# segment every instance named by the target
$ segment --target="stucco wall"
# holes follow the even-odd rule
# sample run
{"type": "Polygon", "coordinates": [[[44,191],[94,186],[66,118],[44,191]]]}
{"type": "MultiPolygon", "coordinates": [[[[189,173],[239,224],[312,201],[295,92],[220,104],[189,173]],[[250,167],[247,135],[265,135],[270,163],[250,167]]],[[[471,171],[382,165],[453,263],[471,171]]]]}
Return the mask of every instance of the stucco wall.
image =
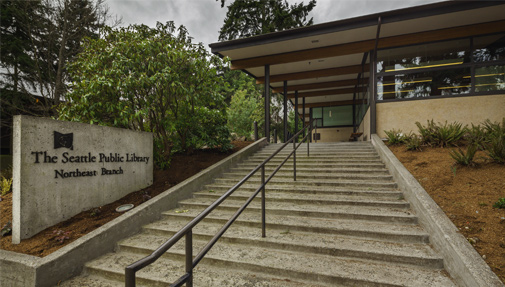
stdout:
{"type": "MultiPolygon", "coordinates": [[[[317,132],[321,134],[321,138],[316,142],[337,142],[348,141],[352,132],[353,132],[353,128],[351,127],[339,127],[335,128],[317,128],[317,132]]],[[[314,130],[313,133],[315,132],[314,130]]]]}
{"type": "Polygon", "coordinates": [[[432,119],[436,122],[444,123],[445,121],[452,122],[456,121],[465,124],[479,124],[487,119],[494,121],[501,121],[505,116],[505,95],[492,95],[488,96],[458,97],[452,98],[432,99],[422,100],[389,102],[377,103],[377,133],[381,138],[385,137],[384,130],[398,129],[405,133],[413,132],[419,133],[415,122],[419,121],[421,124],[425,125],[427,121],[432,119]]]}

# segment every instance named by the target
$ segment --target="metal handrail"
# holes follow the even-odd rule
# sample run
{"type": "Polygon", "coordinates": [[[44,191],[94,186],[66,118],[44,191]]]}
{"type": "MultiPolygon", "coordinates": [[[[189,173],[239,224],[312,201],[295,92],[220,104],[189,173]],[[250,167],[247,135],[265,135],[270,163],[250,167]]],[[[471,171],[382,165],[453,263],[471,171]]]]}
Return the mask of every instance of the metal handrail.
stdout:
{"type": "MultiPolygon", "coordinates": [[[[185,282],[187,287],[193,287],[193,270],[218,240],[238,217],[247,207],[261,190],[262,196],[262,201],[261,205],[262,211],[262,237],[266,237],[265,190],[265,186],[288,160],[293,154],[294,174],[294,179],[296,182],[296,151],[312,132],[312,123],[309,123],[260,164],[213,203],[193,219],[174,235],[149,255],[126,267],[125,270],[125,287],[136,287],[136,272],[156,261],[185,235],[185,271],[187,272],[171,285],[171,287],[182,286],[185,282]],[[235,213],[228,221],[193,259],[192,234],[192,229],[211,212],[221,204],[226,199],[231,195],[260,169],[262,184],[235,213]],[[266,180],[265,178],[265,167],[268,162],[291,142],[293,142],[293,149],[291,152],[271,174],[266,180]],[[304,137],[297,146],[295,140],[306,128],[310,132],[304,137]]],[[[307,140],[307,154],[309,157],[309,144],[310,140],[307,140]]],[[[317,121],[315,126],[317,129],[317,121]]]]}

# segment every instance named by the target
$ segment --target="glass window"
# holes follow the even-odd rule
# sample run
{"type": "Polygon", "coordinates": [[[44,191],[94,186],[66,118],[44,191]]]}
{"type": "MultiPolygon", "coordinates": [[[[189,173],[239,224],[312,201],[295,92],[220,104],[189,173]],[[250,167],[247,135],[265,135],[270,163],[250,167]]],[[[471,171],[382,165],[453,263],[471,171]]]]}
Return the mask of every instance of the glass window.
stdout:
{"type": "Polygon", "coordinates": [[[312,117],[313,119],[317,119],[317,127],[321,127],[323,126],[322,117],[323,119],[322,108],[312,108],[312,117]]]}
{"type": "Polygon", "coordinates": [[[480,62],[501,60],[505,60],[505,34],[497,34],[499,35],[494,35],[482,37],[478,37],[474,38],[474,50],[473,54],[475,62],[480,62]]]}
{"type": "Polygon", "coordinates": [[[352,125],[353,123],[352,109],[352,105],[348,105],[344,106],[324,107],[323,110],[323,122],[324,126],[337,126],[352,125]]]}
{"type": "Polygon", "coordinates": [[[505,90],[505,66],[501,65],[494,66],[480,67],[475,69],[475,92],[484,92],[501,90],[505,90]]]}
{"type": "Polygon", "coordinates": [[[469,93],[471,86],[471,68],[467,68],[451,69],[409,74],[401,74],[379,77],[377,86],[378,100],[414,98],[419,97],[440,96],[444,96],[469,93]]]}
{"type": "Polygon", "coordinates": [[[452,66],[470,62],[470,39],[457,40],[434,43],[383,50],[378,51],[377,66],[377,72],[389,72],[411,70],[436,67],[452,66]]]}

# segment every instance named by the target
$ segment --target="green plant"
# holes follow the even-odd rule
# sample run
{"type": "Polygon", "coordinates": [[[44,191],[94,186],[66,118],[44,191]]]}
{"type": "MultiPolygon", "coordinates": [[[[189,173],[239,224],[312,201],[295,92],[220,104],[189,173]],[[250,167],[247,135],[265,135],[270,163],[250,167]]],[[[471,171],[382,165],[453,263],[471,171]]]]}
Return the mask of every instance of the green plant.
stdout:
{"type": "Polygon", "coordinates": [[[98,206],[98,208],[92,208],[90,211],[90,216],[92,217],[96,217],[100,215],[101,214],[101,210],[98,206]]]}
{"type": "Polygon", "coordinates": [[[2,177],[0,184],[1,191],[1,195],[5,195],[11,191],[12,184],[13,180],[12,178],[8,179],[3,176],[2,177]]]}
{"type": "Polygon", "coordinates": [[[467,130],[466,126],[464,126],[460,123],[455,122],[448,124],[447,122],[443,125],[436,126],[435,139],[435,144],[442,147],[446,147],[451,145],[453,146],[457,145],[459,141],[463,138],[467,130]]]}
{"type": "Polygon", "coordinates": [[[384,130],[385,133],[387,138],[387,143],[390,145],[394,145],[403,144],[405,141],[405,135],[400,131],[402,130],[396,130],[395,129],[388,131],[384,130]]]}
{"type": "Polygon", "coordinates": [[[492,206],[495,208],[501,209],[505,209],[505,198],[501,198],[492,206]]]}
{"type": "Polygon", "coordinates": [[[420,137],[414,134],[412,134],[408,136],[405,141],[406,149],[412,151],[420,151],[421,149],[421,147],[422,141],[420,137]]]}
{"type": "Polygon", "coordinates": [[[12,226],[11,221],[8,222],[2,227],[1,232],[1,237],[7,236],[7,235],[11,234],[12,230],[12,226]]]}
{"type": "Polygon", "coordinates": [[[467,149],[466,153],[460,148],[457,149],[459,150],[453,150],[450,152],[450,156],[455,160],[456,164],[462,165],[465,166],[475,166],[475,162],[473,161],[475,154],[477,150],[477,145],[469,145],[467,149]]]}
{"type": "Polygon", "coordinates": [[[496,162],[501,164],[505,164],[505,117],[500,125],[500,123],[493,123],[488,120],[484,122],[484,126],[486,130],[487,141],[484,146],[487,154],[492,160],[496,162]]]}
{"type": "Polygon", "coordinates": [[[421,138],[422,143],[432,146],[438,146],[442,147],[451,146],[456,146],[467,132],[467,128],[460,123],[455,122],[447,124],[447,120],[443,125],[440,123],[436,124],[433,120],[428,120],[426,126],[424,126],[418,122],[414,123],[417,125],[421,138]]]}
{"type": "Polygon", "coordinates": [[[485,149],[485,143],[489,141],[488,140],[486,129],[482,127],[479,125],[474,125],[472,122],[471,128],[468,128],[465,137],[466,140],[468,145],[476,145],[480,151],[485,149]]]}
{"type": "Polygon", "coordinates": [[[457,171],[457,167],[456,166],[452,166],[451,169],[453,173],[453,176],[456,177],[457,171]]]}
{"type": "Polygon", "coordinates": [[[425,125],[424,127],[419,121],[415,123],[418,128],[419,133],[421,137],[421,141],[423,144],[432,145],[434,141],[434,136],[436,132],[436,125],[433,120],[429,121],[428,119],[426,127],[425,125]]]}
{"type": "Polygon", "coordinates": [[[53,238],[61,244],[65,243],[63,242],[70,239],[70,237],[71,231],[55,230],[53,231],[53,235],[57,235],[55,236],[57,237],[53,238]]]}

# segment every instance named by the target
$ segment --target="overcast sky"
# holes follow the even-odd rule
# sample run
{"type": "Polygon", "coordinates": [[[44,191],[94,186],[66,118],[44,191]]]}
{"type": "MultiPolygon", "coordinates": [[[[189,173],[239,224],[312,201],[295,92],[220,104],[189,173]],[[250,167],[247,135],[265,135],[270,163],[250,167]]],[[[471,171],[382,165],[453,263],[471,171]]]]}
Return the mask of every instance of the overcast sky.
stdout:
{"type": "MultiPolygon", "coordinates": [[[[224,21],[227,9],[226,6],[221,9],[221,2],[214,0],[106,0],[112,14],[115,14],[123,19],[123,26],[127,26],[130,24],[143,24],[154,27],[157,21],[161,22],[174,21],[176,26],[183,25],[188,29],[189,35],[195,39],[195,42],[203,42],[206,47],[211,43],[217,42],[220,29],[224,21]]],[[[385,11],[437,2],[442,0],[317,0],[316,6],[309,15],[314,18],[314,24],[327,22],[385,11]]],[[[287,0],[291,3],[298,3],[302,0],[287,0]]],[[[233,0],[227,0],[228,4],[233,0]]],[[[307,4],[308,0],[303,1],[307,4]]]]}

